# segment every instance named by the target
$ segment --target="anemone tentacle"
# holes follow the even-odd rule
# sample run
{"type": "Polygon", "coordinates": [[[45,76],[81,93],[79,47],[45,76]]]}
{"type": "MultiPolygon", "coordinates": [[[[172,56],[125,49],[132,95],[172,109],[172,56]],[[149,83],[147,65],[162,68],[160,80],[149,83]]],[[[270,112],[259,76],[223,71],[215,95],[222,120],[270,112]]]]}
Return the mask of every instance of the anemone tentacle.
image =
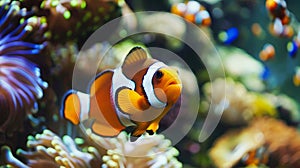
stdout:
{"type": "Polygon", "coordinates": [[[35,16],[32,16],[33,12],[20,7],[20,2],[7,0],[0,0],[0,116],[1,114],[0,123],[0,134],[11,135],[17,131],[21,131],[23,127],[23,123],[27,116],[33,115],[37,102],[37,100],[43,97],[43,90],[47,87],[47,83],[42,80],[40,70],[36,64],[27,59],[28,56],[34,55],[38,56],[46,46],[47,44],[46,40],[43,35],[46,30],[46,24],[44,20],[35,16]]]}

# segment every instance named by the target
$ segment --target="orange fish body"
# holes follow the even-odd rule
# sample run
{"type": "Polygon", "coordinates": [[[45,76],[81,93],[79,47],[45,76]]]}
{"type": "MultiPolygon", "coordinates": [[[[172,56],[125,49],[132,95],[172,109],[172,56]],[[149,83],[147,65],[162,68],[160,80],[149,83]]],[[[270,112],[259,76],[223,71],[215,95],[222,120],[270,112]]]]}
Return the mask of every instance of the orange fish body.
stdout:
{"type": "Polygon", "coordinates": [[[129,53],[121,66],[113,70],[107,70],[99,74],[92,83],[88,94],[77,91],[71,91],[67,93],[63,102],[62,113],[63,117],[70,121],[74,124],[78,124],[82,121],[89,119],[94,119],[91,129],[95,133],[101,136],[116,136],[123,130],[128,127],[134,127],[133,136],[139,136],[146,132],[152,134],[156,132],[158,128],[160,120],[166,115],[169,110],[177,101],[181,93],[181,82],[179,77],[177,71],[161,62],[147,57],[147,53],[140,47],[134,47],[129,53]]]}

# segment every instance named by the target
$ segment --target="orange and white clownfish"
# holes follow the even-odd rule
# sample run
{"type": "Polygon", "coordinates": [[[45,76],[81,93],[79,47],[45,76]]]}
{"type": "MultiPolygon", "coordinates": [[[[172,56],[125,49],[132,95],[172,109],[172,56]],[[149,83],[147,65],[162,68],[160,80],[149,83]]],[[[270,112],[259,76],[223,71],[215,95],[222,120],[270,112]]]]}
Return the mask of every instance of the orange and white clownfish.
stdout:
{"type": "Polygon", "coordinates": [[[92,82],[88,94],[72,90],[67,93],[63,101],[63,105],[61,111],[62,116],[76,125],[85,120],[90,118],[95,119],[90,129],[98,135],[111,137],[116,136],[124,129],[133,127],[132,136],[138,137],[147,131],[150,135],[156,132],[159,126],[160,120],[166,115],[169,110],[177,101],[181,94],[182,85],[177,70],[166,65],[162,62],[148,57],[146,51],[139,47],[134,47],[127,55],[122,65],[112,70],[106,70],[99,74],[92,82]]]}

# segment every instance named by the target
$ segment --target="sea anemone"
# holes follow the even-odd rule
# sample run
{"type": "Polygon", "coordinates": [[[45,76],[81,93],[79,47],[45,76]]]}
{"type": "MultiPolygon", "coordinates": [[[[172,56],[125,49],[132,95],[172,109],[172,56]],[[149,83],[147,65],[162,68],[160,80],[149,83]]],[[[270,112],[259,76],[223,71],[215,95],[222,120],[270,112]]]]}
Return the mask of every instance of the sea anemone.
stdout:
{"type": "Polygon", "coordinates": [[[6,1],[0,1],[0,56],[4,55],[11,56],[27,56],[38,55],[43,50],[46,45],[45,38],[43,34],[46,29],[46,24],[44,19],[33,16],[34,17],[29,17],[32,12],[27,12],[25,8],[21,9],[19,2],[13,1],[14,2],[6,1]],[[28,39],[30,36],[30,40],[28,39]]]}
{"type": "Polygon", "coordinates": [[[153,168],[166,167],[182,167],[182,163],[177,160],[176,158],[179,154],[178,150],[171,146],[171,141],[164,138],[164,136],[156,134],[151,136],[145,135],[132,142],[129,135],[125,132],[121,132],[116,138],[104,138],[96,135],[92,133],[89,128],[86,132],[89,138],[97,144],[106,150],[106,154],[102,158],[103,162],[102,167],[108,167],[112,168],[123,167],[131,168],[136,167],[149,167],[153,168]]]}
{"type": "Polygon", "coordinates": [[[37,134],[34,136],[28,136],[27,147],[32,150],[27,151],[20,149],[17,150],[17,155],[26,159],[26,164],[14,157],[9,147],[5,146],[2,147],[1,152],[2,159],[6,165],[10,165],[18,167],[27,165],[31,167],[46,167],[44,166],[58,167],[62,166],[67,167],[100,167],[98,166],[114,168],[115,167],[149,167],[153,168],[166,167],[182,167],[182,164],[175,158],[179,153],[175,148],[171,146],[171,142],[169,140],[165,139],[163,135],[151,135],[153,136],[146,135],[141,137],[134,142],[130,142],[128,133],[122,132],[115,138],[105,138],[95,135],[89,129],[86,131],[88,139],[84,140],[81,138],[76,138],[74,139],[66,135],[61,138],[56,134],[51,131],[46,129],[41,134],[37,134]]]}
{"type": "Polygon", "coordinates": [[[30,115],[37,110],[37,104],[36,100],[43,96],[43,88],[47,88],[47,83],[41,80],[40,75],[40,71],[35,64],[21,57],[4,56],[0,56],[0,107],[1,111],[0,128],[0,132],[8,134],[18,130],[22,127],[23,121],[26,115],[30,115]]]}
{"type": "Polygon", "coordinates": [[[32,118],[31,114],[37,110],[37,104],[36,100],[43,96],[43,89],[47,87],[47,83],[40,78],[40,69],[33,63],[26,59],[32,56],[39,55],[46,45],[45,39],[42,35],[45,30],[46,24],[44,24],[41,18],[33,17],[29,17],[33,12],[27,12],[26,9],[20,9],[19,2],[13,1],[13,2],[9,1],[0,1],[0,107],[2,116],[0,120],[0,134],[5,133],[4,137],[10,135],[16,131],[20,130],[22,127],[24,119],[28,116],[32,118]]]}
{"type": "MultiPolygon", "coordinates": [[[[31,136],[28,136],[27,147],[33,150],[27,151],[20,149],[17,152],[18,155],[22,157],[27,159],[26,165],[33,167],[48,167],[46,166],[54,167],[58,167],[62,166],[67,167],[77,167],[79,168],[94,167],[101,164],[101,158],[99,153],[93,147],[89,147],[87,152],[83,152],[78,149],[74,140],[70,137],[66,135],[61,139],[60,137],[51,131],[46,129],[42,134],[36,134],[35,137],[31,136]]],[[[26,164],[21,162],[13,156],[9,148],[4,146],[1,153],[3,156],[4,163],[18,167],[26,164]]]]}

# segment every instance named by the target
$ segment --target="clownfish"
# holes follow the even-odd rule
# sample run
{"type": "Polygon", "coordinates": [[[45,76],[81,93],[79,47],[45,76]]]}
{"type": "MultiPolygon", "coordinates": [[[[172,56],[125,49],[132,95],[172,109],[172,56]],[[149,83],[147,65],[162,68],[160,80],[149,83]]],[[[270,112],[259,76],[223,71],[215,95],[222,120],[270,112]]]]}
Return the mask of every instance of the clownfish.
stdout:
{"type": "Polygon", "coordinates": [[[155,59],[149,58],[145,50],[139,47],[134,47],[127,55],[122,65],[114,69],[101,72],[91,83],[88,94],[72,90],[67,93],[63,101],[63,105],[61,111],[62,116],[71,122],[76,125],[85,120],[90,119],[94,119],[90,129],[99,136],[110,137],[117,136],[121,131],[127,128],[134,128],[130,135],[137,137],[146,132],[151,135],[157,131],[160,121],[177,101],[181,94],[182,84],[177,70],[155,59]]]}

